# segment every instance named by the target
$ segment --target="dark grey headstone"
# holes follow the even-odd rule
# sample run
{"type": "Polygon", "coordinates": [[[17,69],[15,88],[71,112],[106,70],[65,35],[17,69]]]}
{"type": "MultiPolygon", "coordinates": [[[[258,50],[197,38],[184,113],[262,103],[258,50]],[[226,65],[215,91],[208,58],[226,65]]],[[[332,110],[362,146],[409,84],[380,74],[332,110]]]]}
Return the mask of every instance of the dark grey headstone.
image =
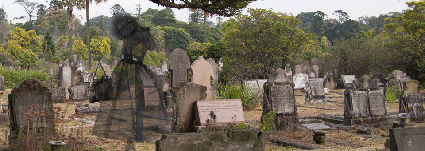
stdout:
{"type": "Polygon", "coordinates": [[[396,128],[390,129],[389,133],[390,137],[390,150],[393,151],[417,151],[424,150],[425,134],[425,128],[423,127],[417,127],[413,128],[396,128]]]}
{"type": "Polygon", "coordinates": [[[170,81],[171,87],[175,87],[182,83],[188,82],[188,70],[190,67],[190,62],[189,58],[183,49],[178,48],[174,50],[170,56],[168,64],[169,66],[168,68],[171,72],[171,76],[170,81]]]}
{"type": "Polygon", "coordinates": [[[61,87],[57,87],[53,88],[50,88],[51,93],[52,95],[52,99],[53,103],[63,103],[65,101],[66,97],[66,95],[65,88],[61,87]]]}
{"type": "Polygon", "coordinates": [[[375,116],[386,116],[387,113],[385,103],[385,97],[384,92],[381,88],[380,90],[370,91],[368,93],[370,109],[370,115],[375,116]]]}
{"type": "Polygon", "coordinates": [[[184,132],[188,132],[193,130],[193,125],[195,121],[194,116],[194,110],[195,102],[199,100],[203,100],[206,98],[206,94],[207,88],[204,86],[198,84],[192,83],[183,83],[172,89],[174,90],[174,99],[175,105],[173,111],[174,111],[173,116],[175,117],[174,130],[172,131],[179,133],[184,132]]]}
{"type": "Polygon", "coordinates": [[[295,100],[294,96],[293,87],[292,86],[288,84],[284,85],[280,85],[276,84],[271,86],[270,95],[272,108],[275,113],[293,113],[295,110],[295,100]]]}
{"type": "Polygon", "coordinates": [[[70,88],[70,92],[69,99],[75,101],[79,101],[87,99],[87,93],[88,89],[86,85],[76,85],[78,86],[74,86],[70,88]]]}
{"type": "Polygon", "coordinates": [[[367,112],[368,107],[367,105],[367,101],[368,97],[366,91],[351,91],[351,95],[350,93],[352,104],[352,113],[353,113],[355,117],[365,117],[368,115],[367,112]]]}
{"type": "Polygon", "coordinates": [[[48,88],[42,87],[40,81],[33,79],[26,79],[17,87],[12,89],[11,93],[8,97],[9,110],[10,120],[10,128],[12,136],[16,136],[19,132],[20,127],[27,127],[28,123],[31,128],[33,126],[32,122],[28,122],[28,117],[24,114],[33,111],[39,114],[45,115],[46,122],[43,122],[36,125],[37,128],[47,128],[51,126],[54,119],[53,104],[52,105],[51,93],[48,88]]]}

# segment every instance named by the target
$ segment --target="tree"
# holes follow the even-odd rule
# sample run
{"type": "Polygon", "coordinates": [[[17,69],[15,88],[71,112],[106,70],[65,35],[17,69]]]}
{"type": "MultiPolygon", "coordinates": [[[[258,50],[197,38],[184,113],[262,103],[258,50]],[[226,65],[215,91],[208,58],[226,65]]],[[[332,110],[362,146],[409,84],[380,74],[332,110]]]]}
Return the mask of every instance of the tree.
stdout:
{"type": "Polygon", "coordinates": [[[169,26],[175,23],[176,23],[177,19],[176,21],[175,17],[172,12],[166,9],[162,9],[162,10],[155,14],[151,21],[154,25],[159,26],[169,26]]]}
{"type": "Polygon", "coordinates": [[[91,39],[90,45],[92,50],[93,50],[93,59],[97,61],[101,60],[103,57],[108,58],[110,58],[111,49],[110,48],[110,39],[107,37],[98,36],[100,37],[91,39]]]}
{"type": "Polygon", "coordinates": [[[24,48],[20,46],[18,41],[13,40],[9,40],[6,52],[8,53],[16,59],[18,60],[18,64],[23,67],[28,69],[29,67],[34,66],[37,60],[37,56],[29,49],[24,48]]]}
{"type": "Polygon", "coordinates": [[[46,11],[46,6],[42,4],[38,4],[40,5],[37,5],[37,14],[36,12],[37,16],[44,15],[45,15],[46,11]]]}
{"type": "Polygon", "coordinates": [[[23,6],[25,10],[29,17],[29,21],[32,25],[32,20],[33,14],[36,9],[36,7],[38,3],[36,2],[30,2],[27,0],[17,0],[13,3],[17,3],[22,6],[23,6]]]}
{"type": "Polygon", "coordinates": [[[50,58],[55,56],[55,45],[52,39],[52,35],[51,37],[50,32],[47,32],[45,36],[44,37],[44,41],[42,46],[43,50],[43,53],[49,57],[50,58]]]}
{"type": "Polygon", "coordinates": [[[315,12],[303,12],[299,14],[295,17],[301,21],[301,24],[298,26],[305,32],[314,33],[318,36],[320,37],[324,35],[325,27],[324,19],[327,15],[323,12],[319,11],[315,12]]]}
{"type": "MultiPolygon", "coordinates": [[[[189,24],[185,29],[186,32],[190,34],[193,39],[197,42],[205,42],[204,39],[204,27],[202,24],[190,23],[189,24]]],[[[206,26],[206,32],[208,36],[206,40],[206,43],[216,44],[223,36],[218,28],[209,26],[206,26]]]]}
{"type": "Polygon", "coordinates": [[[209,43],[202,43],[194,42],[190,44],[186,50],[187,55],[188,55],[191,61],[192,62],[198,59],[199,56],[204,56],[202,57],[207,58],[207,49],[212,45],[209,43]]]}
{"type": "Polygon", "coordinates": [[[122,8],[120,4],[114,4],[116,5],[112,6],[110,10],[112,15],[115,16],[123,15],[126,14],[125,10],[122,8]]]}
{"type": "Polygon", "coordinates": [[[77,40],[75,40],[73,47],[73,49],[75,53],[80,60],[86,60],[87,58],[87,46],[85,45],[83,40],[79,39],[77,40]]]}
{"type": "Polygon", "coordinates": [[[228,22],[233,25],[223,25],[234,29],[227,29],[227,33],[223,40],[227,46],[227,50],[223,56],[224,65],[223,70],[224,73],[228,73],[225,77],[237,80],[240,80],[254,78],[265,78],[264,76],[271,73],[276,69],[284,66],[284,64],[290,61],[289,56],[293,53],[299,51],[302,46],[308,43],[313,35],[304,33],[301,29],[296,27],[300,24],[299,20],[292,16],[288,16],[282,13],[276,13],[271,10],[259,9],[248,9],[249,15],[237,15],[234,21],[228,22]]]}
{"type": "Polygon", "coordinates": [[[159,11],[160,10],[156,9],[148,8],[150,9],[146,10],[147,11],[141,14],[141,18],[146,22],[151,22],[154,17],[159,11]]]}
{"type": "Polygon", "coordinates": [[[222,16],[228,16],[226,17],[232,16],[238,13],[240,13],[241,9],[244,8],[250,3],[255,0],[223,0],[219,1],[215,0],[207,0],[203,1],[193,0],[178,0],[174,1],[166,0],[149,0],[152,2],[165,7],[176,8],[180,9],[185,8],[192,8],[196,9],[198,8],[212,14],[216,14],[222,16]]]}
{"type": "Polygon", "coordinates": [[[2,7],[1,9],[0,7],[0,21],[7,21],[7,14],[2,7]]]}
{"type": "Polygon", "coordinates": [[[191,13],[189,15],[189,23],[201,23],[203,19],[203,14],[201,10],[199,9],[191,9],[191,13]]]}
{"type": "Polygon", "coordinates": [[[17,27],[16,28],[10,31],[9,30],[9,35],[4,39],[8,41],[9,44],[9,41],[12,41],[17,44],[24,49],[28,49],[38,53],[41,52],[41,44],[40,39],[36,34],[34,30],[29,31],[25,31],[24,29],[17,27]]]}
{"type": "Polygon", "coordinates": [[[186,49],[192,41],[193,41],[191,36],[183,29],[181,28],[177,28],[166,26],[164,27],[160,27],[160,29],[164,32],[165,48],[171,51],[172,51],[177,48],[179,48],[186,49]]]}
{"type": "Polygon", "coordinates": [[[158,52],[158,53],[154,51],[150,51],[148,50],[144,58],[143,63],[144,64],[148,66],[160,67],[163,61],[168,61],[164,52],[158,52]]]}

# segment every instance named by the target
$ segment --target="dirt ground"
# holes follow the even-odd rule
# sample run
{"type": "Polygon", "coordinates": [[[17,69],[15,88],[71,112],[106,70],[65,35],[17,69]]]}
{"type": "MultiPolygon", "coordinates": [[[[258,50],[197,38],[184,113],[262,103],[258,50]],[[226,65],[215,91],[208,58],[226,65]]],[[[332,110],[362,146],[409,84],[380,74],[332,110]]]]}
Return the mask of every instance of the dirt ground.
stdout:
{"type": "MultiPolygon", "coordinates": [[[[313,132],[308,130],[288,131],[279,131],[267,132],[270,136],[270,137],[283,140],[290,140],[301,144],[319,148],[318,150],[374,150],[384,148],[385,139],[388,139],[388,129],[376,128],[372,127],[374,137],[368,137],[364,135],[356,134],[356,132],[351,130],[347,131],[332,129],[326,131],[326,142],[319,145],[312,140],[313,132]]],[[[61,123],[58,126],[58,131],[63,132],[64,136],[73,134],[76,131],[82,132],[79,137],[85,141],[80,145],[86,145],[88,150],[124,150],[131,146],[129,142],[118,140],[102,138],[92,135],[93,123],[81,121],[81,118],[91,121],[95,121],[97,115],[93,114],[86,114],[79,118],[75,116],[75,109],[78,104],[85,103],[87,102],[81,102],[77,103],[55,103],[54,106],[58,106],[62,108],[60,115],[63,119],[61,123]]],[[[343,105],[344,99],[342,96],[343,90],[338,90],[326,96],[331,102],[325,103],[305,104],[304,99],[305,97],[304,92],[298,91],[295,92],[295,96],[297,105],[297,109],[299,117],[316,116],[326,113],[343,117],[343,105]]],[[[256,110],[248,111],[244,111],[244,118],[251,127],[258,127],[262,112],[260,108],[256,110]]],[[[5,125],[0,125],[0,150],[8,147],[8,143],[7,138],[9,134],[9,128],[5,125]]],[[[302,150],[301,148],[282,146],[272,143],[268,141],[266,145],[266,150],[274,150],[278,151],[285,150],[302,150]]],[[[135,150],[155,150],[155,142],[148,141],[143,143],[135,142],[134,145],[135,150]]],[[[386,103],[387,113],[398,111],[398,103],[386,103]]],[[[8,89],[4,94],[0,96],[0,104],[7,103],[7,94],[11,93],[8,89]]],[[[413,127],[425,127],[425,123],[414,123],[412,122],[407,125],[413,127]]]]}

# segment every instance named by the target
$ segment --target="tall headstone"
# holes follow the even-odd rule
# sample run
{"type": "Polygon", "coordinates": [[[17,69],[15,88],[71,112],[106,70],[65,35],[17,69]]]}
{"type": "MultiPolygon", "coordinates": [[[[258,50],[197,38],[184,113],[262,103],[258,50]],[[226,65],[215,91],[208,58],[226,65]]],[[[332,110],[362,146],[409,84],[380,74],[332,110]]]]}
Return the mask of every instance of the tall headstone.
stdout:
{"type": "Polygon", "coordinates": [[[68,91],[67,91],[71,86],[71,81],[72,77],[71,73],[72,75],[71,67],[67,66],[64,66],[59,68],[59,87],[64,87],[66,90],[67,95],[68,93],[68,91]]]}
{"type": "Polygon", "coordinates": [[[167,61],[163,61],[161,64],[161,69],[163,72],[168,71],[167,61]]]}
{"type": "Polygon", "coordinates": [[[308,79],[306,87],[306,94],[305,103],[321,103],[326,102],[325,94],[324,89],[323,82],[324,84],[324,79],[322,78],[315,78],[313,79],[308,79]]]}
{"type": "Polygon", "coordinates": [[[183,83],[173,88],[174,92],[173,97],[174,95],[173,101],[175,105],[174,104],[173,111],[173,119],[174,117],[175,121],[173,124],[173,131],[177,133],[188,132],[193,131],[194,121],[195,123],[194,114],[194,110],[195,102],[199,100],[205,100],[206,96],[207,87],[198,84],[192,83],[183,83]]]}
{"type": "Polygon", "coordinates": [[[319,77],[319,69],[318,65],[313,65],[313,69],[316,75],[316,77],[319,77]]]}
{"type": "Polygon", "coordinates": [[[55,103],[63,103],[65,101],[66,97],[66,95],[65,88],[61,87],[53,87],[55,88],[50,88],[50,89],[52,96],[52,102],[55,103]]]}
{"type": "Polygon", "coordinates": [[[369,107],[370,115],[373,116],[379,116],[383,117],[387,115],[387,113],[385,103],[385,95],[383,89],[380,89],[376,90],[372,90],[368,91],[368,95],[369,107]]]}
{"type": "Polygon", "coordinates": [[[4,80],[4,76],[0,74],[0,91],[5,91],[5,85],[4,80]]]}
{"type": "Polygon", "coordinates": [[[182,83],[188,82],[188,76],[189,78],[188,71],[190,68],[190,62],[189,58],[183,49],[177,48],[171,53],[168,64],[168,68],[170,72],[171,76],[170,77],[170,81],[171,87],[175,87],[182,83]]]}
{"type": "MultiPolygon", "coordinates": [[[[53,104],[52,105],[51,93],[48,88],[42,87],[40,81],[33,79],[26,79],[17,87],[12,89],[11,94],[8,95],[8,100],[10,120],[10,132],[9,139],[14,141],[17,137],[20,129],[27,129],[27,127],[33,128],[33,126],[38,130],[40,129],[47,130],[51,127],[54,119],[53,104]],[[33,125],[33,122],[28,121],[26,114],[32,114],[35,113],[40,114],[44,116],[43,122],[40,121],[37,125],[33,125]]],[[[31,120],[37,120],[36,117],[31,120]]],[[[35,117],[35,115],[31,116],[35,117]]]]}
{"type": "Polygon", "coordinates": [[[217,63],[215,63],[215,60],[211,58],[210,57],[207,61],[211,64],[212,68],[212,72],[211,77],[212,78],[211,83],[212,81],[211,86],[211,92],[213,96],[218,93],[218,89],[219,77],[219,67],[217,63]]]}
{"type": "Polygon", "coordinates": [[[192,81],[194,83],[207,87],[207,92],[206,90],[207,95],[206,99],[209,100],[213,99],[213,94],[211,90],[211,77],[213,68],[209,62],[205,60],[202,56],[198,56],[200,57],[192,63],[191,67],[193,72],[192,81]]]}
{"type": "Polygon", "coordinates": [[[294,79],[292,78],[293,76],[292,70],[289,63],[287,64],[286,64],[285,68],[286,78],[288,81],[292,81],[294,79]]]}
{"type": "Polygon", "coordinates": [[[330,89],[328,90],[332,90],[336,89],[337,84],[336,79],[333,73],[329,73],[325,76],[324,81],[324,87],[330,89]]]}
{"type": "Polygon", "coordinates": [[[291,129],[297,129],[298,120],[298,116],[297,111],[295,104],[294,89],[294,84],[290,81],[286,81],[285,74],[282,69],[278,69],[273,76],[269,76],[268,81],[264,86],[263,103],[263,111],[262,116],[264,116],[272,110],[275,114],[275,119],[274,123],[276,124],[276,128],[280,130],[291,129]]]}

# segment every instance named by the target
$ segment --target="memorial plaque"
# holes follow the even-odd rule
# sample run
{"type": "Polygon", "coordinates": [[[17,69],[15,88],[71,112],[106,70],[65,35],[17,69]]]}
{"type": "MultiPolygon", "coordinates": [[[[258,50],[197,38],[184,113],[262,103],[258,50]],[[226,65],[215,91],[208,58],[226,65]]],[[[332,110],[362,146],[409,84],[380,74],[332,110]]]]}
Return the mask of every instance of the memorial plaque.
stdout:
{"type": "Polygon", "coordinates": [[[375,116],[384,116],[386,115],[385,98],[384,92],[381,88],[380,90],[373,91],[369,91],[369,96],[368,94],[370,109],[370,115],[375,116]]]}
{"type": "Polygon", "coordinates": [[[171,87],[175,87],[182,83],[188,82],[188,74],[187,72],[190,67],[190,62],[189,58],[183,49],[178,48],[174,50],[170,56],[168,64],[169,67],[167,68],[172,71],[171,75],[172,75],[170,79],[171,87]]]}
{"type": "Polygon", "coordinates": [[[158,92],[156,87],[145,87],[142,89],[144,89],[145,105],[148,106],[156,106],[160,105],[160,100],[158,92]]]}
{"type": "Polygon", "coordinates": [[[198,122],[202,125],[206,125],[208,120],[211,124],[211,122],[216,123],[235,123],[244,122],[243,111],[242,103],[240,99],[230,99],[228,100],[207,100],[197,101],[197,109],[199,117],[198,122]]]}
{"type": "Polygon", "coordinates": [[[367,116],[367,101],[368,97],[366,93],[366,91],[352,91],[350,97],[351,95],[352,107],[352,111],[354,115],[354,116],[359,117],[363,117],[367,116]]]}
{"type": "Polygon", "coordinates": [[[271,96],[270,94],[272,108],[275,113],[293,113],[295,110],[295,100],[292,86],[290,85],[276,85],[276,84],[271,86],[270,90],[271,96]]]}

